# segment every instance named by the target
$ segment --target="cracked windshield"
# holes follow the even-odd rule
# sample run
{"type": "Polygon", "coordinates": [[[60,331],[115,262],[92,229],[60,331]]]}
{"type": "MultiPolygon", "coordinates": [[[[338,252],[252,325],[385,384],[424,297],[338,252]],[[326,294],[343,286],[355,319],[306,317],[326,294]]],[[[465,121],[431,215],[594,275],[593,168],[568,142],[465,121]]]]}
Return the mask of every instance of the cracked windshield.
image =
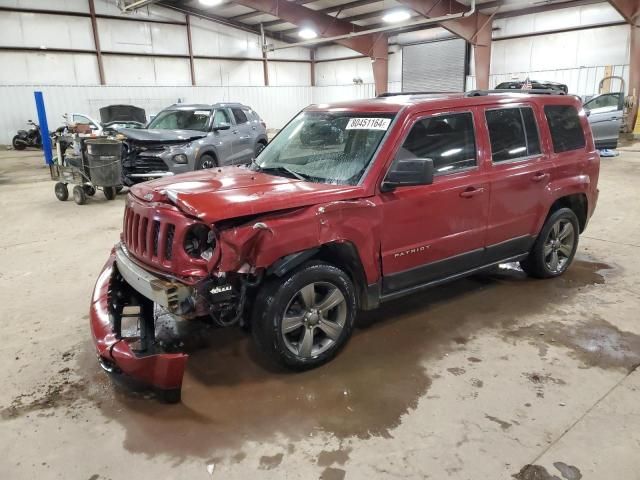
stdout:
{"type": "Polygon", "coordinates": [[[345,112],[303,112],[284,128],[258,157],[252,168],[267,173],[322,183],[356,185],[363,175],[381,141],[391,124],[392,115],[375,116],[345,112]]]}

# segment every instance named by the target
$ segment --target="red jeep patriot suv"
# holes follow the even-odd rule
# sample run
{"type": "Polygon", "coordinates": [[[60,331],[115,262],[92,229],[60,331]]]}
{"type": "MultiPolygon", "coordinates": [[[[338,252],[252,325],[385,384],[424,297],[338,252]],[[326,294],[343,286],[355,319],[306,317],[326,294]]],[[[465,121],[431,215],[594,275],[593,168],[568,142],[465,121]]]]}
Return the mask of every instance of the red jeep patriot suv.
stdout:
{"type": "Polygon", "coordinates": [[[91,307],[91,325],[100,363],[109,371],[123,372],[150,384],[178,399],[187,355],[163,350],[154,339],[159,314],[185,319],[206,318],[221,326],[241,325],[250,329],[258,346],[271,358],[295,370],[319,366],[334,357],[350,337],[358,309],[373,309],[381,303],[506,262],[519,262],[526,273],[541,279],[561,275],[570,266],[581,234],[594,210],[598,194],[599,159],[581,102],[570,95],[479,92],[450,95],[389,95],[369,100],[310,106],[290,121],[250,166],[217,168],[135,185],[127,197],[122,234],[96,284],[91,307]],[[133,316],[139,327],[131,337],[122,324],[133,316]]]}

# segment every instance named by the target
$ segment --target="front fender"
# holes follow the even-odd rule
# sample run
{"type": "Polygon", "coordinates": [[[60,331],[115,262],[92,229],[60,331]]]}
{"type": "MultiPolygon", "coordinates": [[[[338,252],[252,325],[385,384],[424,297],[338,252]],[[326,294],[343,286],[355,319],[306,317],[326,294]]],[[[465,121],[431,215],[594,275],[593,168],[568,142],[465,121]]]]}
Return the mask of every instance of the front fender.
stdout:
{"type": "Polygon", "coordinates": [[[349,242],[357,248],[368,284],[373,284],[379,279],[380,271],[379,253],[380,249],[379,241],[381,224],[380,209],[375,208],[375,203],[367,199],[359,199],[348,201],[338,201],[262,217],[247,224],[220,232],[220,241],[221,255],[218,269],[223,272],[231,271],[265,269],[281,258],[291,254],[320,247],[329,243],[349,242]]]}

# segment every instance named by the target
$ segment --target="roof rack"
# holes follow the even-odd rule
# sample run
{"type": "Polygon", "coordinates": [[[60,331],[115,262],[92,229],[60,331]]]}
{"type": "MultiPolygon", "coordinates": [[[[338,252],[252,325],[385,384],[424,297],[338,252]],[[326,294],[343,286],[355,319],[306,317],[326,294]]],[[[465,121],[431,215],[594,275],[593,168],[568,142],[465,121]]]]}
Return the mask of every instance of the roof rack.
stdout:
{"type": "Polygon", "coordinates": [[[413,92],[386,92],[379,95],[375,98],[383,98],[397,96],[425,95],[442,94],[460,93],[461,92],[433,91],[415,91],[413,92]]]}
{"type": "Polygon", "coordinates": [[[491,90],[472,90],[465,93],[465,97],[481,96],[485,96],[493,94],[503,94],[507,93],[512,94],[523,94],[546,95],[566,95],[563,91],[554,89],[493,89],[491,90]]]}

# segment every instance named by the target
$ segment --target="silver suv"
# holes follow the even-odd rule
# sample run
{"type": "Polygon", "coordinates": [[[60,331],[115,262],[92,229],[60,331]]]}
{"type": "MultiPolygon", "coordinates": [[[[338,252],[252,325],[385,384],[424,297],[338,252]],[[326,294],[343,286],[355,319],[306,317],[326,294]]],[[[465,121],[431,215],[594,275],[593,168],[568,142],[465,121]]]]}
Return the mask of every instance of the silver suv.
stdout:
{"type": "Polygon", "coordinates": [[[131,185],[143,181],[190,171],[226,165],[250,163],[267,144],[266,125],[257,113],[248,106],[238,103],[217,103],[212,105],[200,104],[175,104],[162,111],[150,121],[146,129],[123,129],[120,133],[124,135],[123,178],[125,185],[131,185]]]}

